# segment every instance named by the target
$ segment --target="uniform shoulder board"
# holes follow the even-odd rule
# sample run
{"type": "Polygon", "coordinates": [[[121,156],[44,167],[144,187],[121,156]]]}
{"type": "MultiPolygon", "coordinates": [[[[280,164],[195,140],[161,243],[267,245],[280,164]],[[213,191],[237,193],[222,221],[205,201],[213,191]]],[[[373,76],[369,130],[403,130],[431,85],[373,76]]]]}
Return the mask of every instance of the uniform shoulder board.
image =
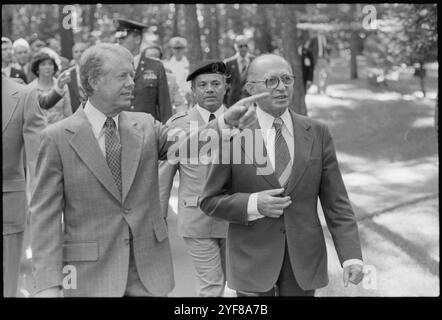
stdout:
{"type": "Polygon", "coordinates": [[[182,111],[173,115],[169,120],[171,122],[173,122],[188,115],[188,111],[186,110],[184,111],[182,111]]]}

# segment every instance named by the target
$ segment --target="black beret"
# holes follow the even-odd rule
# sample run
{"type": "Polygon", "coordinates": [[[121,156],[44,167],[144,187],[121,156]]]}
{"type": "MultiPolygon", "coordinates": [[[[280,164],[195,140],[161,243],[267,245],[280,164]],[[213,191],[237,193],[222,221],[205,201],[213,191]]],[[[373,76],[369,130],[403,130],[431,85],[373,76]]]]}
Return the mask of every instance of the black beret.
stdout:
{"type": "Polygon", "coordinates": [[[117,19],[115,20],[116,24],[116,29],[115,38],[119,38],[127,36],[129,32],[142,32],[142,30],[149,27],[149,26],[146,25],[132,20],[126,19],[117,19]]]}
{"type": "Polygon", "coordinates": [[[201,74],[205,74],[212,73],[220,74],[228,76],[227,70],[226,66],[223,61],[214,59],[210,59],[212,60],[206,60],[199,63],[194,66],[190,72],[186,79],[186,81],[190,81],[196,77],[201,74]]]}

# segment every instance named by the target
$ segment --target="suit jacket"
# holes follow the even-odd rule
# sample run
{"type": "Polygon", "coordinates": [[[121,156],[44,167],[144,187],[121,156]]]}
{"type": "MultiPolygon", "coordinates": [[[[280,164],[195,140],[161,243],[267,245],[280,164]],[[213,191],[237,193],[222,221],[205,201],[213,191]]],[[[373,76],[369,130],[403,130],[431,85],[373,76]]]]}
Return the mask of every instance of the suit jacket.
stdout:
{"type": "Polygon", "coordinates": [[[75,112],[82,103],[85,102],[85,96],[82,97],[80,90],[82,90],[78,85],[77,77],[78,77],[76,68],[73,68],[71,72],[71,80],[68,84],[69,91],[71,104],[72,108],[72,113],[76,113],[75,112]]]}
{"type": "Polygon", "coordinates": [[[133,246],[137,269],[141,280],[149,292],[155,295],[165,295],[172,290],[174,283],[172,260],[166,223],[161,213],[158,185],[158,160],[167,155],[167,128],[145,113],[121,112],[119,118],[119,131],[122,148],[122,199],[105,158],[100,148],[82,106],[75,114],[48,127],[42,134],[42,141],[37,162],[35,191],[32,196],[30,207],[34,278],[36,291],[62,285],[63,269],[66,265],[75,266],[77,274],[77,290],[64,290],[64,296],[122,296],[125,290],[128,273],[130,245],[129,236],[129,226],[133,236],[133,246]],[[62,231],[61,219],[62,213],[64,221],[62,231]]]}
{"type": "MultiPolygon", "coordinates": [[[[226,63],[227,70],[231,76],[228,80],[228,82],[230,85],[227,92],[225,96],[225,103],[227,107],[229,107],[247,95],[244,89],[245,79],[241,79],[239,67],[238,62],[236,55],[225,60],[225,65],[226,63]]],[[[249,55],[250,60],[249,63],[256,57],[252,55],[249,55]]]]}
{"type": "MultiPolygon", "coordinates": [[[[201,164],[184,164],[178,163],[174,165],[165,160],[160,163],[160,169],[159,173],[160,179],[160,193],[163,215],[167,216],[169,198],[175,174],[179,169],[180,182],[178,192],[178,234],[183,237],[204,238],[225,238],[227,234],[228,223],[227,221],[210,217],[204,214],[199,207],[199,203],[209,166],[201,164]]],[[[186,112],[174,115],[168,122],[169,126],[183,129],[188,131],[190,122],[197,122],[199,127],[204,127],[205,123],[196,107],[194,107],[186,112]]]]}
{"type": "Polygon", "coordinates": [[[130,111],[150,113],[155,119],[165,123],[169,119],[172,114],[172,109],[166,75],[164,68],[161,62],[147,57],[144,49],[141,54],[141,58],[136,70],[134,78],[135,86],[133,94],[134,98],[132,102],[133,107],[130,111]]]}
{"type": "Polygon", "coordinates": [[[22,80],[24,85],[28,83],[26,75],[22,70],[12,67],[11,68],[11,72],[9,76],[11,77],[9,78],[17,78],[22,80]]]}
{"type": "Polygon", "coordinates": [[[272,173],[267,175],[257,175],[258,164],[252,155],[245,153],[244,144],[238,149],[249,158],[253,160],[253,164],[221,164],[212,166],[205,185],[201,202],[201,208],[207,215],[224,218],[230,222],[227,241],[228,248],[227,261],[228,266],[227,279],[230,287],[237,290],[257,292],[270,290],[278,278],[282,265],[286,240],[294,275],[302,289],[309,290],[325,286],[328,282],[326,245],[323,232],[317,212],[317,201],[319,197],[341,264],[348,259],[362,259],[359,236],[355,219],[339,169],[331,136],[326,126],[318,122],[290,111],[294,126],[295,154],[291,176],[283,195],[291,197],[292,203],[280,218],[263,218],[248,222],[247,213],[247,205],[250,194],[269,189],[281,188],[277,178],[272,173]]]}
{"type": "Polygon", "coordinates": [[[39,134],[46,125],[46,120],[38,104],[37,95],[36,90],[29,90],[24,86],[17,83],[11,80],[6,77],[2,77],[2,129],[3,173],[3,235],[24,231],[25,227],[26,215],[27,208],[25,170],[24,169],[24,154],[26,154],[27,164],[31,178],[34,174],[35,160],[37,154],[40,141],[39,134]]]}

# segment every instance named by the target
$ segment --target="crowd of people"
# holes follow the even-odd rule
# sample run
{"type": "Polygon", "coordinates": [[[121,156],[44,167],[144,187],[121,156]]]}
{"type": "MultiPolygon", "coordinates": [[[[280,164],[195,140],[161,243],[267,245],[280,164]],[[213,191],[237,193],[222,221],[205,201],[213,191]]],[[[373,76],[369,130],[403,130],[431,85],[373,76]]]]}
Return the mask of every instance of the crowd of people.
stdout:
{"type": "Polygon", "coordinates": [[[356,222],[339,169],[331,136],[326,126],[306,117],[295,114],[290,108],[295,78],[290,63],[276,54],[252,55],[245,36],[238,36],[235,41],[236,54],[226,59],[203,60],[191,66],[185,55],[187,41],[182,37],[173,37],[169,43],[174,56],[164,61],[162,47],[153,42],[143,43],[143,30],[148,26],[126,19],[117,19],[115,42],[90,45],[79,42],[73,45],[71,62],[60,55],[60,46],[57,40],[27,42],[23,38],[13,41],[2,36],[3,200],[3,252],[4,296],[15,296],[25,230],[29,234],[32,251],[33,293],[34,297],[165,296],[174,288],[174,268],[167,227],[168,204],[175,174],[179,171],[178,206],[178,233],[183,239],[195,269],[197,280],[196,290],[199,297],[223,297],[226,283],[241,296],[314,296],[315,289],[328,285],[325,239],[316,212],[319,197],[343,268],[344,284],[361,282],[363,276],[361,247],[356,222]],[[235,163],[234,155],[218,150],[228,163],[191,163],[182,160],[171,162],[168,156],[176,151],[176,145],[167,137],[175,128],[187,132],[181,145],[186,149],[192,135],[188,123],[198,123],[198,133],[209,128],[220,135],[225,129],[230,132],[230,147],[235,148],[236,135],[247,130],[258,131],[273,171],[267,175],[257,174],[258,164],[243,145],[243,162],[235,163]],[[64,282],[65,266],[75,267],[75,284],[64,282]]]}

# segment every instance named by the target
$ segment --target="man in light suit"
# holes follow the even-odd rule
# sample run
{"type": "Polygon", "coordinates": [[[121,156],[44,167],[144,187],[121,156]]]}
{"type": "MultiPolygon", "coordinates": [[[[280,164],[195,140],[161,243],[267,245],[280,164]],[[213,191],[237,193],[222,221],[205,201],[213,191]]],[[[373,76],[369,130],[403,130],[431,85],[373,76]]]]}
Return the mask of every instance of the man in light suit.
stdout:
{"type": "Polygon", "coordinates": [[[3,162],[3,264],[4,297],[16,297],[19,269],[19,265],[23,243],[23,238],[26,222],[26,215],[27,209],[25,169],[23,158],[25,153],[29,172],[27,179],[33,176],[39,141],[39,134],[46,125],[46,120],[38,104],[37,94],[36,90],[30,90],[2,75],[2,140],[3,162]]]}
{"type": "Polygon", "coordinates": [[[331,136],[326,126],[318,122],[292,112],[289,106],[293,92],[294,77],[289,63],[279,56],[268,54],[255,58],[250,67],[246,87],[250,94],[266,92],[270,95],[258,101],[257,114],[258,121],[254,129],[255,138],[262,138],[267,161],[273,170],[267,173],[258,171],[260,164],[242,143],[239,149],[245,156],[254,161],[231,164],[214,164],[209,172],[200,204],[201,209],[210,216],[222,218],[229,221],[227,256],[227,280],[230,287],[237,290],[238,296],[312,296],[317,288],[326,286],[328,282],[326,244],[317,211],[317,201],[319,197],[343,270],[345,286],[349,281],[357,285],[362,279],[362,254],[356,222],[339,169],[331,136]]]}
{"type": "MultiPolygon", "coordinates": [[[[207,173],[208,166],[203,164],[178,163],[174,164],[165,161],[160,164],[160,192],[163,214],[167,217],[168,203],[175,173],[179,170],[180,180],[178,195],[178,233],[184,239],[188,252],[192,259],[198,280],[197,289],[197,297],[214,297],[223,296],[225,285],[225,240],[227,233],[228,222],[206,216],[198,207],[200,197],[207,173]]],[[[199,128],[204,126],[212,120],[220,117],[226,109],[222,103],[226,90],[226,66],[221,60],[207,60],[196,65],[186,79],[192,83],[191,88],[197,104],[189,110],[174,115],[168,122],[168,126],[189,130],[191,122],[197,124],[199,128]]]]}
{"type": "MultiPolygon", "coordinates": [[[[133,55],[125,48],[116,44],[103,43],[87,48],[80,59],[80,70],[82,85],[88,96],[88,101],[71,116],[48,127],[41,135],[42,142],[37,160],[36,183],[30,206],[33,260],[33,272],[35,280],[35,297],[58,297],[62,288],[64,296],[106,297],[111,296],[163,296],[170,292],[174,285],[172,260],[166,223],[161,212],[158,183],[158,160],[165,159],[170,146],[175,145],[168,141],[168,128],[144,112],[134,113],[126,111],[130,108],[134,83],[133,55]],[[75,269],[75,277],[70,274],[75,269]],[[61,222],[63,214],[63,229],[61,222]]],[[[238,107],[222,120],[228,125],[248,125],[253,119],[253,110],[238,107]]]]}

